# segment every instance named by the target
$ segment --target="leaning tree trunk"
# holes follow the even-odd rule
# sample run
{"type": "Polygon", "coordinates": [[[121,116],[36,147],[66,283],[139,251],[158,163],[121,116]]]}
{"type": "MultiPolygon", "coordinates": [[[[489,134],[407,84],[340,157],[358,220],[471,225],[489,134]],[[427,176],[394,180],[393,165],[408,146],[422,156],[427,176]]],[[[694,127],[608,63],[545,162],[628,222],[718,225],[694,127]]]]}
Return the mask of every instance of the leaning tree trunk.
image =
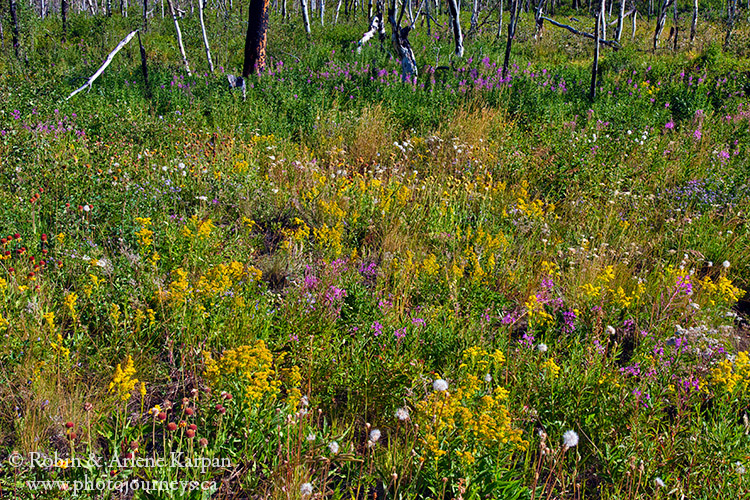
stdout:
{"type": "Polygon", "coordinates": [[[638,13],[637,8],[633,10],[632,19],[632,28],[631,41],[634,40],[636,34],[637,24],[637,17],[638,13]]]}
{"type": "Polygon", "coordinates": [[[324,0],[318,0],[320,13],[320,18],[321,26],[324,26],[325,14],[325,4],[324,0]]]}
{"type": "Polygon", "coordinates": [[[618,16],[617,26],[616,31],[616,42],[620,42],[623,29],[624,18],[625,12],[625,0],[620,0],[620,8],[618,16]]]}
{"type": "Polygon", "coordinates": [[[207,58],[208,63],[211,74],[214,72],[214,66],[212,60],[210,49],[205,26],[204,17],[204,0],[198,0],[199,18],[201,26],[202,36],[207,58]]]}
{"type": "Polygon", "coordinates": [[[10,10],[12,34],[12,42],[16,58],[20,60],[20,50],[19,33],[17,17],[16,4],[15,0],[9,0],[10,4],[10,10]]]}
{"type": "Polygon", "coordinates": [[[309,35],[311,31],[309,16],[308,9],[308,0],[301,0],[301,6],[303,21],[305,32],[309,35]]]}
{"type": "Polygon", "coordinates": [[[179,48],[187,74],[191,77],[191,73],[188,61],[186,55],[182,39],[182,35],[177,18],[176,10],[172,0],[167,0],[168,5],[170,12],[172,16],[176,31],[176,35],[179,48]]]}
{"type": "Polygon", "coordinates": [[[463,38],[459,18],[460,14],[456,0],[447,0],[451,18],[451,23],[454,37],[455,47],[455,55],[460,58],[464,55],[463,38]]]}
{"type": "Polygon", "coordinates": [[[690,39],[690,43],[693,44],[696,34],[698,15],[698,0],[693,0],[693,13],[691,25],[690,39]]]}
{"type": "Polygon", "coordinates": [[[599,11],[597,15],[597,19],[594,36],[594,58],[592,68],[592,73],[589,97],[592,102],[596,98],[596,93],[597,79],[600,48],[600,28],[604,21],[604,15],[605,11],[604,0],[600,0],[599,11]]]}
{"type": "Polygon", "coordinates": [[[245,46],[245,53],[242,78],[246,78],[252,73],[264,71],[266,63],[266,47],[268,20],[268,10],[269,0],[250,0],[248,12],[248,25],[245,46]]]}

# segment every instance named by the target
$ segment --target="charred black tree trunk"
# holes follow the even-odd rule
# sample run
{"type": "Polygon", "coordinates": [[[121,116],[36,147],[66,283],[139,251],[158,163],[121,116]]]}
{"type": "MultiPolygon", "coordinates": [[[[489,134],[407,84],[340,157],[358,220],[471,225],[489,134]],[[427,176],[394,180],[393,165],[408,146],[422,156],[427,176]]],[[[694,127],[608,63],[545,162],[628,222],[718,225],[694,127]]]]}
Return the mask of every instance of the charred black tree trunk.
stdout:
{"type": "Polygon", "coordinates": [[[141,59],[141,67],[142,73],[144,80],[144,86],[146,98],[151,99],[151,93],[148,78],[146,52],[141,40],[140,33],[139,31],[138,35],[140,53],[141,59]]]}
{"type": "Polygon", "coordinates": [[[505,52],[502,75],[503,79],[507,78],[512,44],[515,35],[516,19],[518,12],[519,2],[522,0],[510,0],[510,18],[508,28],[508,34],[505,52]]]}
{"type": "Polygon", "coordinates": [[[266,63],[266,47],[268,20],[268,12],[269,0],[251,0],[248,11],[248,26],[245,44],[245,51],[242,77],[246,78],[251,74],[262,71],[265,67],[266,63]]]}
{"type": "Polygon", "coordinates": [[[17,17],[16,5],[15,0],[9,0],[10,4],[10,10],[12,34],[12,42],[16,58],[20,60],[20,48],[19,33],[17,17]]]}
{"type": "Polygon", "coordinates": [[[62,41],[65,42],[67,37],[67,18],[68,4],[67,0],[61,0],[61,8],[62,30],[63,34],[62,41]]]}
{"type": "Polygon", "coordinates": [[[595,100],[596,92],[599,52],[600,52],[600,31],[601,26],[605,21],[604,17],[605,9],[604,0],[600,0],[600,4],[597,15],[597,18],[594,36],[595,42],[594,58],[592,68],[592,76],[589,96],[591,101],[595,100]]]}

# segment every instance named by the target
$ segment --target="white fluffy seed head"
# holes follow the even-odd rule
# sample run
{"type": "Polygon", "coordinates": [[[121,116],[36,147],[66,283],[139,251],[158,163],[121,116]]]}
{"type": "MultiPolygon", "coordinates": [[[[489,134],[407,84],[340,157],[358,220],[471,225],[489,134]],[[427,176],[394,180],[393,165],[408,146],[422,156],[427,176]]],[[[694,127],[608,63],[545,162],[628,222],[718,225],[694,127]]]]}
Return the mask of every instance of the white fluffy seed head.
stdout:
{"type": "Polygon", "coordinates": [[[369,439],[373,442],[377,442],[380,438],[381,436],[381,432],[380,430],[376,428],[377,429],[372,429],[369,435],[369,439]]]}
{"type": "Polygon", "coordinates": [[[340,448],[338,443],[335,441],[331,441],[333,442],[329,443],[328,447],[332,454],[338,454],[340,448]]]}
{"type": "Polygon", "coordinates": [[[433,389],[438,392],[443,392],[447,390],[449,386],[447,381],[443,379],[438,379],[433,382],[433,389]]]}
{"type": "Polygon", "coordinates": [[[569,430],[564,433],[563,438],[563,443],[566,448],[571,448],[577,446],[579,441],[579,437],[577,433],[573,430],[569,430]]]}
{"type": "Polygon", "coordinates": [[[401,407],[403,408],[398,408],[395,414],[396,418],[401,421],[409,420],[410,416],[409,411],[407,407],[401,407]]]}

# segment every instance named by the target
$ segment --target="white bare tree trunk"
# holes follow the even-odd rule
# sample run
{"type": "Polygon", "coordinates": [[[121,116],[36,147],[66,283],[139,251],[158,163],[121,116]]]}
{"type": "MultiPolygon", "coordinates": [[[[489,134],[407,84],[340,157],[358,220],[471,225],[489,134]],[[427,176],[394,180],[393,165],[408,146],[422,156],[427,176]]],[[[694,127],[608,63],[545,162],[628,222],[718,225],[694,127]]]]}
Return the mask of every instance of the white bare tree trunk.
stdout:
{"type": "Polygon", "coordinates": [[[305,31],[308,35],[311,33],[310,23],[308,11],[308,0],[301,0],[302,14],[305,31]]]}
{"type": "Polygon", "coordinates": [[[498,39],[502,34],[503,18],[503,6],[504,0],[500,0],[499,3],[499,18],[497,35],[498,39]]]}
{"type": "Polygon", "coordinates": [[[625,12],[625,0],[619,0],[620,4],[619,6],[620,8],[618,18],[616,33],[616,42],[620,42],[623,29],[624,18],[625,12]]]}
{"type": "Polygon", "coordinates": [[[454,37],[455,49],[454,54],[460,58],[464,56],[463,38],[460,22],[460,11],[456,0],[447,0],[447,2],[451,17],[451,24],[454,37]]]}
{"type": "Polygon", "coordinates": [[[170,12],[172,16],[176,31],[176,35],[178,44],[183,61],[188,76],[191,76],[191,73],[188,61],[183,44],[181,31],[179,25],[174,5],[173,4],[173,0],[167,0],[168,5],[170,12]]]}
{"type": "Polygon", "coordinates": [[[210,72],[213,73],[214,71],[214,66],[213,64],[208,40],[204,20],[204,6],[203,4],[204,0],[198,0],[199,16],[201,27],[203,41],[209,66],[210,72]]]}
{"type": "Polygon", "coordinates": [[[698,15],[698,0],[693,0],[693,13],[691,25],[690,40],[691,44],[693,43],[696,35],[698,15]]]}

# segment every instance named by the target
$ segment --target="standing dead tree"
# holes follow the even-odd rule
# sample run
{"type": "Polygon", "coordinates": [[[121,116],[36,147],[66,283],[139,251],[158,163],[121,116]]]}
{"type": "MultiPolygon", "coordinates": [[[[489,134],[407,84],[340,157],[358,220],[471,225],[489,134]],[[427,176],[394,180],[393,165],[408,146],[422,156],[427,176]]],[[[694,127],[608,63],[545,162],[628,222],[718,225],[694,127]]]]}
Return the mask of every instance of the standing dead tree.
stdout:
{"type": "Polygon", "coordinates": [[[246,78],[251,74],[265,70],[266,60],[266,46],[269,11],[268,13],[269,0],[251,0],[248,11],[248,23],[245,47],[243,70],[242,77],[246,78]]]}
{"type": "Polygon", "coordinates": [[[451,19],[451,25],[453,33],[455,46],[455,50],[454,52],[457,57],[463,57],[464,52],[463,41],[463,37],[460,22],[460,11],[456,0],[447,0],[448,7],[451,19]]]}
{"type": "Polygon", "coordinates": [[[12,43],[16,59],[20,59],[20,48],[19,33],[17,15],[16,4],[15,0],[9,0],[10,4],[11,27],[12,31],[12,43]]]}
{"type": "Polygon", "coordinates": [[[306,34],[310,35],[311,31],[309,16],[308,7],[308,0],[301,0],[301,7],[304,27],[306,34]]]}
{"type": "Polygon", "coordinates": [[[654,33],[653,42],[653,51],[655,52],[657,48],[661,34],[663,31],[666,19],[668,9],[672,4],[676,0],[664,0],[661,5],[661,7],[658,14],[656,26],[654,33]]]}
{"type": "Polygon", "coordinates": [[[172,16],[176,31],[176,36],[179,48],[187,74],[191,77],[191,73],[188,61],[182,40],[182,36],[181,32],[177,18],[177,15],[173,0],[168,0],[168,5],[170,12],[172,16]]]}
{"type": "Polygon", "coordinates": [[[515,37],[516,23],[517,23],[516,19],[518,15],[519,4],[521,0],[510,0],[510,18],[508,28],[508,33],[502,72],[502,77],[503,79],[507,78],[512,45],[512,42],[515,37]]]}
{"type": "MultiPolygon", "coordinates": [[[[209,67],[212,74],[214,71],[214,66],[212,60],[204,19],[204,0],[198,0],[199,16],[200,23],[201,27],[202,37],[209,67]]],[[[145,5],[146,0],[144,0],[145,5]]]]}
{"type": "Polygon", "coordinates": [[[691,24],[690,41],[691,45],[693,43],[696,35],[698,15],[698,0],[693,0],[693,11],[691,24]]]}
{"type": "Polygon", "coordinates": [[[600,48],[600,28],[604,26],[605,4],[605,0],[600,0],[600,5],[598,11],[594,37],[594,57],[592,67],[592,75],[589,96],[592,101],[595,99],[597,82],[598,67],[600,48]]]}
{"type": "Polygon", "coordinates": [[[737,0],[727,0],[727,29],[724,44],[724,50],[727,50],[729,46],[735,22],[737,0]]]}
{"type": "Polygon", "coordinates": [[[395,17],[396,0],[393,0],[388,12],[388,17],[392,30],[392,42],[401,63],[402,75],[403,81],[419,75],[414,54],[409,41],[408,36],[414,25],[413,23],[402,28],[400,27],[405,10],[405,0],[401,5],[401,9],[397,21],[395,17]]]}

